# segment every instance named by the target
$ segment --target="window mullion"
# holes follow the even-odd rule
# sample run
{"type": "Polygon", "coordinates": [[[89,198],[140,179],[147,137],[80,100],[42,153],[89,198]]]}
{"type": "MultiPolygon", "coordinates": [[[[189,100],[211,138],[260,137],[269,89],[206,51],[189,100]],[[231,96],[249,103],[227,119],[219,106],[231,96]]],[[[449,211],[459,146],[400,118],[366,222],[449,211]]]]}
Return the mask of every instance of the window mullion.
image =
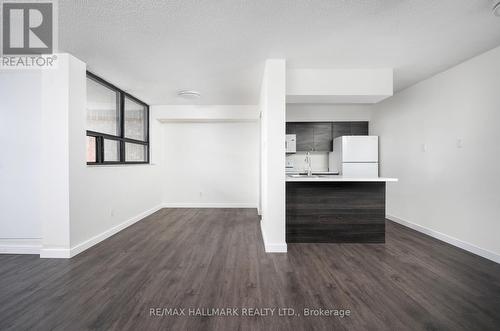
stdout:
{"type": "Polygon", "coordinates": [[[96,162],[99,163],[103,163],[104,161],[104,139],[102,136],[98,136],[97,138],[96,136],[96,162]]]}
{"type": "Polygon", "coordinates": [[[122,138],[120,141],[120,162],[125,162],[125,143],[123,139],[125,138],[125,113],[124,109],[125,101],[125,97],[123,92],[119,92],[120,98],[120,103],[119,101],[120,112],[120,137],[122,138]]]}
{"type": "Polygon", "coordinates": [[[146,106],[146,137],[147,141],[146,154],[146,162],[149,163],[150,161],[150,120],[149,115],[150,117],[149,106],[146,106]]]}

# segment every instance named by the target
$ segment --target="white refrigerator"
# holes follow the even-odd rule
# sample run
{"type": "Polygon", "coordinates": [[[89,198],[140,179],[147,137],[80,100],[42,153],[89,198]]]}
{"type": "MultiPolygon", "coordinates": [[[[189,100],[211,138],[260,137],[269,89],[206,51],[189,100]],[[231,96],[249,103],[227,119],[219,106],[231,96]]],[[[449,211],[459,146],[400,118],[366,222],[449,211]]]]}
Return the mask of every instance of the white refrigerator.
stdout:
{"type": "Polygon", "coordinates": [[[329,171],[337,171],[341,175],[348,177],[367,177],[369,178],[378,177],[378,136],[343,136],[334,139],[333,146],[333,152],[329,152],[329,171]]]}

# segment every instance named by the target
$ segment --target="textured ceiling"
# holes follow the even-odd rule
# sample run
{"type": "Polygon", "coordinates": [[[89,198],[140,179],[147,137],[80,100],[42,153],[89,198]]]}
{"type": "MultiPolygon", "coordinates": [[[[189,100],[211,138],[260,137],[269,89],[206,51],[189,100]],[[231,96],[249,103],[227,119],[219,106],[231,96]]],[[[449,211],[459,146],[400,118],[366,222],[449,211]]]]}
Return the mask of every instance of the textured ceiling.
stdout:
{"type": "Polygon", "coordinates": [[[368,68],[391,67],[395,69],[395,89],[400,90],[469,58],[500,45],[500,18],[491,15],[492,0],[288,0],[211,0],[139,1],[126,0],[103,1],[59,0],[59,48],[74,55],[87,63],[90,70],[151,104],[175,104],[192,103],[176,96],[176,91],[183,89],[195,89],[202,93],[199,104],[257,104],[264,59],[273,57],[286,58],[289,68],[368,68]]]}

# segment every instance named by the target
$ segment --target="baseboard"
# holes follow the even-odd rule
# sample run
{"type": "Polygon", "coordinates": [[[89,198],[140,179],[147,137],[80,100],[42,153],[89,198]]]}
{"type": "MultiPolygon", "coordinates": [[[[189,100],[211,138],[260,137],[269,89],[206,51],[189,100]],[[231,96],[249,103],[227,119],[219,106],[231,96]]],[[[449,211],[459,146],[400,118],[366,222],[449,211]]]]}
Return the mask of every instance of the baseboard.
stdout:
{"type": "Polygon", "coordinates": [[[40,254],[41,246],[41,239],[0,239],[0,254],[40,254]]]}
{"type": "Polygon", "coordinates": [[[218,203],[185,203],[169,202],[163,204],[163,208],[257,208],[257,203],[245,203],[247,202],[239,203],[222,202],[218,203]]]}
{"type": "Polygon", "coordinates": [[[155,207],[140,214],[128,220],[105,231],[81,243],[76,245],[71,248],[69,253],[69,257],[73,257],[106,239],[117,233],[141,220],[150,215],[163,208],[163,203],[155,207]]]}
{"type": "Polygon", "coordinates": [[[402,219],[391,215],[386,215],[386,218],[390,220],[432,237],[457,247],[495,262],[500,264],[500,255],[485,249],[479,247],[461,240],[442,233],[422,226],[402,219]]]}
{"type": "Polygon", "coordinates": [[[66,259],[71,258],[71,253],[70,249],[66,248],[43,248],[41,249],[40,250],[40,258],[61,258],[66,259]]]}
{"type": "Polygon", "coordinates": [[[261,226],[261,230],[265,251],[267,253],[287,253],[287,244],[285,243],[269,243],[266,239],[265,233],[263,227],[263,223],[262,221],[260,222],[261,226]]]}

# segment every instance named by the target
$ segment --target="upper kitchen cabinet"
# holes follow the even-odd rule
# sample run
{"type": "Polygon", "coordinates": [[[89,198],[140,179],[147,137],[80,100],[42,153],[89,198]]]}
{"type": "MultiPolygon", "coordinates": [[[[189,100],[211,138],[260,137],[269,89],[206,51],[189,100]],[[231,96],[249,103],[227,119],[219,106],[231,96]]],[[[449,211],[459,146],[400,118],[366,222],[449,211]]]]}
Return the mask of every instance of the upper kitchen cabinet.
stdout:
{"type": "Polygon", "coordinates": [[[332,123],[328,122],[328,123],[312,123],[313,129],[313,145],[314,151],[327,152],[332,151],[332,123]]]}
{"type": "Polygon", "coordinates": [[[298,122],[294,123],[286,123],[286,134],[296,134],[296,151],[317,151],[326,152],[331,151],[332,141],[332,123],[328,122],[298,122]]]}
{"type": "Polygon", "coordinates": [[[365,122],[350,122],[351,134],[352,135],[368,135],[369,133],[368,126],[368,122],[364,121],[365,122]]]}
{"type": "Polygon", "coordinates": [[[360,121],[358,122],[286,122],[286,134],[296,134],[296,152],[303,152],[312,151],[321,152],[328,152],[332,151],[332,140],[340,136],[357,135],[368,135],[368,121],[360,121]]]}
{"type": "Polygon", "coordinates": [[[357,122],[334,122],[332,125],[332,133],[333,139],[341,136],[350,135],[368,135],[368,121],[359,121],[357,122]]]}
{"type": "MultiPolygon", "coordinates": [[[[294,128],[296,136],[296,151],[314,151],[314,131],[312,123],[293,123],[294,128]]],[[[288,127],[288,122],[287,125],[288,127]]]]}
{"type": "Polygon", "coordinates": [[[335,122],[333,123],[332,124],[332,133],[333,139],[337,138],[338,137],[347,135],[351,135],[351,122],[335,122]]]}

